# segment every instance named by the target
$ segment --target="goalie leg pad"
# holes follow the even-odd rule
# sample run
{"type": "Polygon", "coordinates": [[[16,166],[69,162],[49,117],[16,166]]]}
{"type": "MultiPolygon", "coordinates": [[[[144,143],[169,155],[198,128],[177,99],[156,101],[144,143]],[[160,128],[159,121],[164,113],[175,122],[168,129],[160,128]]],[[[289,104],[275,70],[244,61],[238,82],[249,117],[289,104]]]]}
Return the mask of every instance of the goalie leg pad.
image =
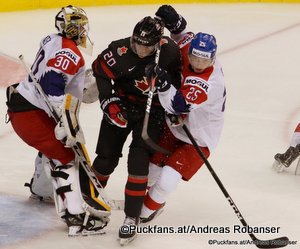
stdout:
{"type": "Polygon", "coordinates": [[[75,162],[65,165],[55,165],[52,160],[50,162],[52,170],[51,171],[51,175],[53,178],[54,183],[53,183],[55,191],[55,198],[57,206],[57,211],[60,216],[64,215],[67,208],[69,213],[74,215],[84,213],[83,204],[83,200],[80,189],[78,175],[78,170],[79,172],[78,166],[73,163],[75,162]]]}
{"type": "MultiPolygon", "coordinates": [[[[84,206],[85,209],[89,210],[90,213],[96,216],[100,214],[102,215],[100,216],[107,216],[107,218],[110,214],[111,208],[109,204],[102,197],[102,196],[106,197],[104,191],[100,193],[99,193],[95,187],[87,174],[83,168],[84,167],[79,167],[79,171],[80,183],[81,191],[85,201],[84,206]]],[[[103,190],[101,187],[98,191],[103,190]]]]}
{"type": "Polygon", "coordinates": [[[54,195],[56,204],[57,212],[60,216],[64,216],[66,208],[71,215],[75,215],[84,213],[88,212],[92,215],[101,218],[110,216],[110,209],[108,210],[101,198],[96,195],[96,191],[93,185],[89,180],[84,170],[80,167],[78,163],[73,162],[69,164],[65,165],[58,164],[54,159],[49,162],[51,169],[51,175],[53,178],[53,183],[55,191],[54,195]]]}
{"type": "MultiPolygon", "coordinates": [[[[108,224],[109,220],[110,211],[101,209],[99,205],[95,205],[95,201],[90,199],[91,194],[81,191],[84,189],[84,185],[82,189],[81,182],[83,179],[80,175],[80,169],[79,164],[74,162],[66,165],[63,165],[56,160],[49,160],[49,165],[51,168],[51,175],[53,179],[54,193],[54,198],[58,215],[65,221],[69,229],[69,236],[100,234],[104,233],[102,229],[108,224]]],[[[92,190],[94,188],[88,188],[92,190]]]]}
{"type": "Polygon", "coordinates": [[[38,199],[42,201],[53,201],[53,188],[52,181],[50,173],[50,169],[46,163],[47,159],[43,154],[39,152],[35,160],[35,170],[32,178],[30,183],[24,183],[26,184],[24,185],[29,187],[31,192],[32,193],[31,198],[36,199],[38,199]]]}

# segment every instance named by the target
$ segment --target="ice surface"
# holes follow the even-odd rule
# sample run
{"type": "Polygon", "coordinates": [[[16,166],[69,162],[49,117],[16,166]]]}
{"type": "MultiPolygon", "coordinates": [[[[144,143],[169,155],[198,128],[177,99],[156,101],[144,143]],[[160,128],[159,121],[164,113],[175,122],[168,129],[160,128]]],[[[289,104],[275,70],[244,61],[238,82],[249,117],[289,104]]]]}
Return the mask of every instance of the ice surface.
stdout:
{"type": "MultiPolygon", "coordinates": [[[[212,33],[217,37],[219,58],[223,64],[228,94],[226,109],[225,127],[218,147],[209,160],[246,220],[250,226],[265,227],[280,227],[279,233],[257,234],[259,239],[269,239],[287,235],[293,241],[299,241],[300,177],[293,175],[295,165],[291,166],[286,172],[279,174],[271,170],[274,153],[286,151],[293,131],[300,119],[299,89],[300,66],[300,5],[294,4],[192,4],[188,5],[174,5],[179,12],[186,17],[191,31],[212,33]]],[[[65,224],[58,220],[53,207],[39,203],[35,204],[28,200],[29,190],[22,185],[30,180],[33,170],[33,165],[36,152],[23,143],[14,133],[10,124],[3,123],[6,110],[4,88],[0,88],[0,115],[2,119],[0,125],[0,247],[19,249],[40,248],[87,249],[118,248],[117,231],[124,218],[123,212],[114,210],[106,235],[81,238],[67,238],[65,224]]],[[[218,248],[255,248],[255,245],[210,245],[208,240],[229,241],[249,240],[248,233],[233,233],[233,226],[241,224],[207,169],[203,167],[189,183],[182,182],[175,193],[168,200],[165,211],[157,220],[157,225],[174,227],[192,225],[203,227],[230,227],[230,233],[171,234],[142,234],[128,247],[148,249],[159,248],[186,249],[199,248],[203,249],[218,248]]],[[[33,62],[40,39],[49,33],[55,32],[54,25],[54,17],[58,9],[22,12],[0,13],[0,52],[16,59],[22,53],[29,64],[33,62]]],[[[90,19],[91,37],[95,44],[93,57],[86,57],[87,65],[113,40],[129,36],[136,22],[145,16],[154,14],[158,5],[124,6],[85,8],[90,19]]],[[[96,145],[101,114],[98,103],[82,105],[81,120],[91,158],[95,157],[94,151],[96,145]]],[[[127,149],[125,145],[124,155],[118,168],[111,179],[107,189],[112,198],[121,199],[126,178],[126,161],[127,149]]],[[[14,77],[20,72],[6,71],[14,77]]],[[[299,242],[290,248],[300,248],[299,242]]]]}

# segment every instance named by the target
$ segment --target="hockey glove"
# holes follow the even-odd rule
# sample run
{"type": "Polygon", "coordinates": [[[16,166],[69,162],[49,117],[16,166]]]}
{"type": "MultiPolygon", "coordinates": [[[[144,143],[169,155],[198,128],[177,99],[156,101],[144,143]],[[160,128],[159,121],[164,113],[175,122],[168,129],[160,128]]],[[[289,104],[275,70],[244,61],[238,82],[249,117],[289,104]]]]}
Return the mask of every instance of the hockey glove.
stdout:
{"type": "Polygon", "coordinates": [[[145,74],[148,81],[151,81],[151,79],[156,77],[156,72],[155,74],[154,68],[155,68],[157,64],[153,62],[152,62],[148,64],[147,64],[145,68],[145,74]]]}
{"type": "Polygon", "coordinates": [[[169,119],[171,123],[171,126],[176,127],[180,125],[181,125],[180,122],[180,116],[178,115],[167,113],[166,115],[169,119]]]}
{"type": "Polygon", "coordinates": [[[156,76],[155,84],[156,88],[161,92],[167,91],[170,87],[171,83],[171,81],[170,77],[166,71],[158,66],[158,65],[154,63],[151,63],[146,66],[145,71],[146,76],[148,79],[148,80],[154,77],[155,78],[156,76]]]}
{"type": "Polygon", "coordinates": [[[178,34],[182,32],[185,28],[187,24],[186,20],[180,15],[179,15],[173,7],[169,5],[162,5],[157,11],[155,14],[157,17],[161,19],[164,23],[166,28],[173,34],[178,34]]]}
{"type": "Polygon", "coordinates": [[[121,101],[119,97],[113,96],[107,99],[106,99],[101,102],[101,108],[103,111],[105,115],[104,116],[107,120],[110,123],[117,126],[122,128],[126,128],[128,123],[127,118],[127,112],[125,107],[123,106],[121,101]]]}

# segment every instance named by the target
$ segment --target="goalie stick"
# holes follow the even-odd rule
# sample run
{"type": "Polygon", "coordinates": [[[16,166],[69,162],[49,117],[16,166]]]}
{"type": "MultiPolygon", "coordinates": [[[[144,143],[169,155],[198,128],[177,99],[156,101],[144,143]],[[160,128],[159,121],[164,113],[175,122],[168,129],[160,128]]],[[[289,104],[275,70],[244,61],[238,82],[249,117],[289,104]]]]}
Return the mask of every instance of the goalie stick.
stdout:
{"type": "MultiPolygon", "coordinates": [[[[148,95],[146,107],[145,114],[143,122],[142,135],[141,135],[146,144],[153,149],[167,155],[171,154],[170,153],[169,151],[163,148],[158,145],[149,137],[148,132],[148,126],[150,113],[153,97],[155,89],[155,79],[157,78],[152,76],[151,83],[148,95]]],[[[160,47],[159,47],[156,52],[155,57],[155,64],[157,65],[159,61],[160,51],[160,47]]]]}
{"type": "MultiPolygon", "coordinates": [[[[226,198],[233,209],[238,218],[244,227],[248,227],[248,225],[238,208],[229,194],[222,183],[209,162],[199,147],[196,141],[185,124],[184,125],[182,119],[179,119],[182,125],[182,127],[185,132],[203,161],[220,188],[226,198]]],[[[268,240],[261,240],[257,238],[256,237],[253,233],[249,232],[248,233],[250,237],[258,248],[279,248],[284,247],[288,245],[289,241],[288,237],[282,237],[274,239],[268,240]]]]}
{"type": "MultiPolygon", "coordinates": [[[[98,180],[91,168],[91,163],[86,149],[84,145],[78,142],[71,148],[78,157],[80,164],[83,168],[92,183],[99,194],[103,201],[103,205],[108,212],[112,209],[116,210],[120,210],[124,209],[124,200],[112,200],[108,198],[106,193],[100,182],[98,180]]],[[[56,111],[53,107],[49,101],[42,88],[33,74],[24,61],[23,55],[20,55],[19,58],[34,84],[38,93],[42,97],[50,111],[52,117],[57,124],[60,120],[60,118],[56,111]]]]}

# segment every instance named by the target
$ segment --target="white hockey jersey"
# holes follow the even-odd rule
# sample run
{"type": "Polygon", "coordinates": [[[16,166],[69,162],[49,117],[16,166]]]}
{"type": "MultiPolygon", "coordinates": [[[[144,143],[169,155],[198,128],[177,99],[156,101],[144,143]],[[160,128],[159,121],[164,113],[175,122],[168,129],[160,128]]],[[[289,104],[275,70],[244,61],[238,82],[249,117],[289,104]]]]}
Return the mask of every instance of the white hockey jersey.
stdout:
{"type": "MultiPolygon", "coordinates": [[[[69,93],[74,96],[82,100],[83,94],[84,82],[85,62],[83,57],[75,42],[69,39],[67,39],[57,34],[53,34],[46,37],[41,41],[39,50],[31,69],[33,74],[39,83],[53,106],[57,107],[61,105],[63,101],[65,93],[69,93]]],[[[28,78],[21,82],[17,88],[20,94],[32,104],[46,111],[50,117],[49,110],[42,97],[38,95],[30,77],[26,77],[28,78]]]]}
{"type": "MultiPolygon", "coordinates": [[[[187,53],[191,39],[190,33],[178,44],[181,49],[183,66],[181,88],[178,90],[173,86],[164,92],[159,92],[159,98],[162,105],[168,113],[175,114],[182,114],[184,124],[186,125],[197,142],[199,146],[208,147],[210,152],[216,147],[220,137],[224,121],[224,115],[226,96],[226,92],[223,73],[220,62],[217,59],[214,65],[206,69],[201,73],[196,73],[190,68],[187,56],[187,53]]],[[[172,126],[169,118],[166,118],[168,125],[174,136],[183,141],[190,144],[191,143],[181,126],[172,126]]]]}

